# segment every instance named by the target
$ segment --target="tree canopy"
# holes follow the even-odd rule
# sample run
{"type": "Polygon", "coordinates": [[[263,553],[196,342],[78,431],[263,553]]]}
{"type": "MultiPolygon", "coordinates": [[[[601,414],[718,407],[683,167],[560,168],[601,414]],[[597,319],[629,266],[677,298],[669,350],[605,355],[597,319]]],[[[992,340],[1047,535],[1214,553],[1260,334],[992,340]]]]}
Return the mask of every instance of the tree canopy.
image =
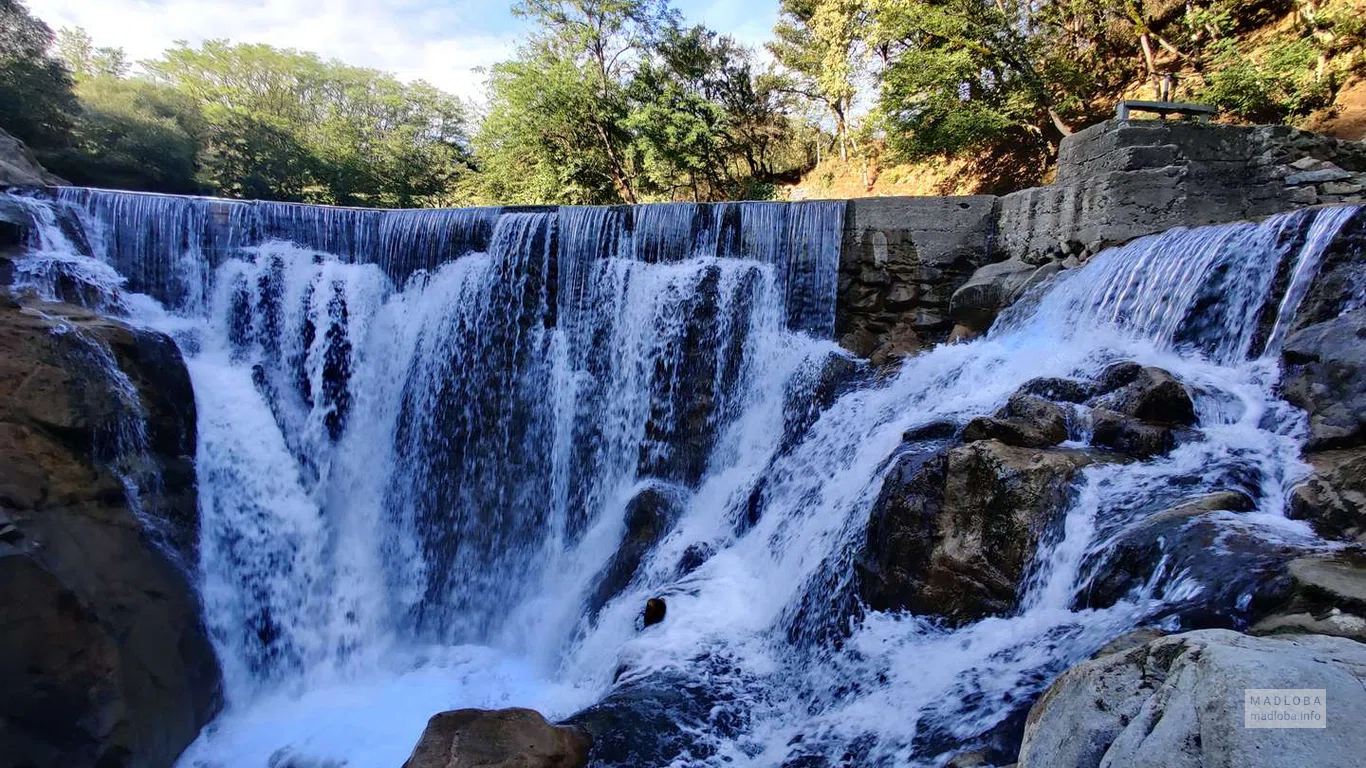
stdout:
{"type": "Polygon", "coordinates": [[[968,158],[982,167],[980,188],[1008,188],[1041,180],[1068,132],[1105,117],[1119,98],[1148,95],[1159,81],[1175,81],[1181,98],[1211,102],[1234,120],[1294,123],[1329,105],[1346,79],[1365,70],[1366,19],[1357,0],[779,0],[778,20],[762,55],[705,26],[687,24],[667,0],[516,0],[510,9],[529,26],[525,41],[512,57],[487,69],[485,98],[474,107],[432,86],[297,50],[219,40],[176,45],[154,60],[132,63],[121,49],[99,46],[84,29],[51,30],[18,0],[0,0],[0,127],[29,143],[48,166],[77,184],[348,205],[399,207],[473,204],[604,203],[765,198],[827,157],[851,167],[886,161],[932,164],[946,158],[968,158]]]}
{"type": "Polygon", "coordinates": [[[49,54],[55,39],[53,31],[42,21],[32,16],[19,0],[0,0],[0,127],[37,149],[63,146],[68,140],[72,115],[77,107],[71,75],[59,60],[49,54]]]}

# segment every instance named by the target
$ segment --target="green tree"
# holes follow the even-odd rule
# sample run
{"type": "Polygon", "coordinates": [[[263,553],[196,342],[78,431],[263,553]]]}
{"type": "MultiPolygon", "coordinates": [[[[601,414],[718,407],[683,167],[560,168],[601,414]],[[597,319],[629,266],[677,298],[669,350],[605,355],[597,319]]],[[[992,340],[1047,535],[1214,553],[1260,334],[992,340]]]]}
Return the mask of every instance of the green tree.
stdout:
{"type": "Polygon", "coordinates": [[[661,0],[528,0],[513,9],[535,23],[534,31],[516,59],[494,66],[489,73],[489,107],[474,141],[480,198],[491,202],[601,204],[659,199],[715,200],[757,194],[775,169],[779,146],[790,134],[786,97],[772,76],[755,74],[749,54],[732,40],[701,27],[682,28],[677,13],[661,0]]]}
{"type": "MultiPolygon", "coordinates": [[[[494,65],[489,78],[490,104],[473,143],[479,172],[479,197],[487,202],[513,203],[608,204],[624,201],[621,173],[603,148],[601,132],[594,121],[602,118],[602,108],[573,61],[542,54],[494,65]]],[[[619,126],[613,122],[611,129],[615,134],[619,126]]]]}
{"type": "Polygon", "coordinates": [[[642,174],[651,194],[671,199],[717,200],[752,197],[775,175],[775,147],[790,136],[787,103],[775,77],[755,74],[749,54],[732,39],[697,25],[688,29],[673,27],[661,37],[649,58],[642,63],[630,87],[630,114],[625,124],[632,133],[642,165],[642,174]]]}
{"type": "Polygon", "coordinates": [[[316,176],[315,161],[306,148],[299,144],[292,133],[264,120],[214,104],[208,111],[205,144],[201,157],[200,181],[218,194],[234,198],[286,201],[302,201],[316,176]]]}
{"type": "Polygon", "coordinates": [[[1085,101],[1079,94],[1090,94],[1090,73],[1077,65],[1071,54],[1058,55],[1037,32],[1029,3],[1013,0],[986,3],[981,0],[872,0],[877,19],[872,32],[874,43],[887,52],[878,107],[889,134],[888,145],[907,158],[985,150],[1008,144],[1051,157],[1061,138],[1072,131],[1067,114],[1078,110],[1085,101]]]}
{"type": "Polygon", "coordinates": [[[500,164],[513,168],[529,164],[538,168],[543,175],[532,183],[560,200],[594,202],[612,199],[637,203],[636,161],[631,152],[632,137],[627,125],[627,85],[660,33],[677,16],[664,0],[524,0],[513,6],[513,13],[534,22],[534,32],[516,60],[494,68],[490,82],[490,110],[485,132],[501,128],[515,131],[511,142],[487,135],[482,143],[487,153],[481,166],[493,172],[499,185],[517,184],[500,164]],[[560,193],[548,189],[546,183],[553,174],[565,178],[569,185],[560,193]],[[514,156],[519,145],[538,155],[524,160],[514,156]],[[552,110],[542,115],[525,114],[527,108],[552,110]],[[610,190],[601,183],[603,175],[610,181],[610,190]],[[550,91],[545,94],[534,93],[543,85],[550,91]],[[557,173],[553,166],[569,166],[557,173]]]}
{"type": "Polygon", "coordinates": [[[774,39],[766,47],[792,77],[797,91],[810,100],[823,105],[832,118],[842,160],[848,160],[851,143],[852,113],[858,92],[857,83],[862,72],[870,23],[868,0],[781,0],[779,20],[774,29],[774,39]]]}
{"type": "Polygon", "coordinates": [[[76,88],[81,110],[74,121],[72,147],[47,158],[50,169],[77,185],[171,193],[191,194],[203,191],[197,180],[198,158],[205,127],[197,102],[175,89],[142,80],[122,80],[107,75],[83,77],[76,88]]]}
{"type": "Polygon", "coordinates": [[[61,62],[49,54],[55,38],[47,24],[31,15],[20,0],[0,0],[0,127],[38,150],[65,146],[69,142],[71,120],[77,109],[71,76],[61,62]]]}
{"type": "Polygon", "coordinates": [[[386,73],[323,60],[313,54],[261,45],[235,45],[215,39],[195,48],[182,44],[143,66],[156,81],[175,88],[201,103],[209,128],[203,178],[226,194],[249,196],[260,193],[279,199],[348,205],[409,206],[442,197],[467,169],[469,149],[464,127],[465,111],[460,101],[423,82],[404,84],[386,73]]]}
{"type": "Polygon", "coordinates": [[[130,66],[125,54],[121,48],[109,47],[96,47],[88,33],[82,28],[77,27],[73,29],[61,29],[57,35],[57,52],[66,67],[77,80],[92,77],[124,78],[129,74],[130,66]]]}

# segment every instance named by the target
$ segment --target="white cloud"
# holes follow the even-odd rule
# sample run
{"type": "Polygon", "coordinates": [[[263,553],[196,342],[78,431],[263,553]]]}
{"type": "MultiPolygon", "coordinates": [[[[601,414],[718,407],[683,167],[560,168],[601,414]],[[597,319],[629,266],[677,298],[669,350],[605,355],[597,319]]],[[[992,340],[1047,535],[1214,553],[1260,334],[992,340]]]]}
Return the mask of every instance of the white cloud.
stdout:
{"type": "Polygon", "coordinates": [[[55,28],[79,26],[85,28],[97,45],[123,47],[132,60],[154,58],[179,39],[196,45],[206,39],[219,38],[307,50],[323,56],[391,72],[405,80],[424,79],[445,90],[467,98],[480,98],[484,77],[473,70],[511,57],[520,28],[501,2],[482,3],[477,0],[269,0],[27,0],[31,11],[55,28]]]}

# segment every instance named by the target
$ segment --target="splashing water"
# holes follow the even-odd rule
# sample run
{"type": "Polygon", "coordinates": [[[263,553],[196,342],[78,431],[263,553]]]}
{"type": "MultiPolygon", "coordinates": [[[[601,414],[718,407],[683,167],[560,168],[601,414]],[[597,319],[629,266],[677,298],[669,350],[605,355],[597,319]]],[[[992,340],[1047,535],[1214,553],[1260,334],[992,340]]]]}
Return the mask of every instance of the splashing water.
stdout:
{"type": "Polygon", "coordinates": [[[31,259],[54,250],[94,273],[106,265],[171,311],[132,301],[135,317],[172,332],[186,351],[200,413],[201,592],[228,683],[229,708],[182,759],[182,765],[266,765],[273,754],[344,760],[352,767],[400,764],[431,713],[461,706],[531,706],[560,718],[629,686],[663,679],[706,700],[674,765],[931,765],[956,749],[985,743],[1063,669],[1123,632],[1219,586],[1158,567],[1145,585],[1107,608],[1083,608],[1099,554],[1156,512],[1198,494],[1235,487],[1254,499],[1257,510],[1219,523],[1266,539],[1315,547],[1308,529],[1283,517],[1285,495],[1301,474],[1302,416],[1274,397],[1277,350],[1330,242],[1358,208],[1308,210],[1253,223],[1172,231],[1108,251],[1041,287],[1003,316],[986,339],[937,348],[876,379],[831,343],[842,206],[751,204],[413,212],[362,211],[63,190],[55,200],[28,200],[40,232],[31,259]],[[897,458],[936,447],[903,440],[908,429],[993,412],[1025,381],[1040,376],[1093,377],[1119,359],[1172,370],[1195,394],[1200,436],[1151,461],[1091,466],[1081,472],[1068,511],[1031,566],[1017,612],[952,630],[908,614],[852,610],[870,509],[897,458]],[[618,551],[643,500],[656,505],[657,537],[627,562],[618,551]],[[667,596],[668,620],[641,632],[635,623],[645,599],[667,596]]]}

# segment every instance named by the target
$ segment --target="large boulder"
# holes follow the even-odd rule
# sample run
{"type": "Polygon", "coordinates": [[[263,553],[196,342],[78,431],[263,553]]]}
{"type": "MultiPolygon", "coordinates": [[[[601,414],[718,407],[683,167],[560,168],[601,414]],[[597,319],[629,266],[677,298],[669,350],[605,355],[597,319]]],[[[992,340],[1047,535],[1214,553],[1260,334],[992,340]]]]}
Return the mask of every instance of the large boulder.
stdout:
{"type": "Polygon", "coordinates": [[[1292,491],[1286,515],[1294,519],[1308,521],[1320,536],[1366,545],[1366,450],[1350,449],[1309,454],[1304,458],[1313,468],[1312,474],[1292,491]]]}
{"type": "Polygon", "coordinates": [[[68,183],[47,171],[41,165],[31,151],[23,142],[0,129],[0,188],[8,186],[40,186],[63,185],[68,183]]]}
{"type": "Polygon", "coordinates": [[[193,468],[194,402],[183,363],[170,340],[63,304],[24,307],[0,298],[0,753],[22,765],[103,766],[170,766],[220,706],[220,674],[191,581],[197,535],[193,468]]]}
{"type": "Polygon", "coordinates": [[[888,472],[870,517],[860,582],[862,598],[876,610],[907,610],[956,625],[1015,609],[1021,582],[1043,536],[1064,511],[1077,470],[1106,457],[1081,450],[1021,448],[989,439],[930,452],[907,451],[888,472]]]}
{"type": "Polygon", "coordinates": [[[432,717],[403,768],[579,768],[586,765],[591,742],[587,734],[577,728],[552,725],[540,713],[529,709],[513,708],[501,710],[464,709],[440,713],[432,717]]]}
{"type": "Polygon", "coordinates": [[[1258,614],[1285,599],[1289,585],[1284,573],[1287,563],[1303,551],[1259,535],[1254,531],[1219,519],[1254,509],[1253,499],[1238,491],[1220,491],[1185,499],[1164,509],[1158,509],[1124,530],[1111,545],[1089,557],[1083,566],[1089,574],[1086,590],[1078,597],[1078,608],[1104,608],[1138,592],[1163,599],[1173,587],[1184,593],[1180,600],[1170,600],[1168,610],[1189,626],[1244,626],[1258,614]]]}
{"type": "Polygon", "coordinates": [[[967,331],[967,335],[980,334],[989,329],[997,316],[1030,289],[1061,271],[1062,265],[1054,261],[1041,265],[1028,263],[1019,259],[1009,259],[981,267],[975,271],[967,281],[953,293],[950,303],[950,315],[954,323],[967,331]]]}
{"type": "Polygon", "coordinates": [[[1114,768],[1270,765],[1359,766],[1366,751],[1366,731],[1359,727],[1366,715],[1366,645],[1340,638],[1311,635],[1257,638],[1225,630],[1205,630],[1164,637],[1125,651],[1085,662],[1064,673],[1035,704],[1028,717],[1018,763],[1019,768],[1114,768]],[[1326,689],[1327,719],[1325,728],[1244,728],[1245,689],[1326,689]]]}
{"type": "Polygon", "coordinates": [[[1289,402],[1306,411],[1309,417],[1309,436],[1305,446],[1309,450],[1322,450],[1360,445],[1366,435],[1362,428],[1366,425],[1366,310],[1356,310],[1296,332],[1287,339],[1282,351],[1286,371],[1280,386],[1282,396],[1289,402]]]}

